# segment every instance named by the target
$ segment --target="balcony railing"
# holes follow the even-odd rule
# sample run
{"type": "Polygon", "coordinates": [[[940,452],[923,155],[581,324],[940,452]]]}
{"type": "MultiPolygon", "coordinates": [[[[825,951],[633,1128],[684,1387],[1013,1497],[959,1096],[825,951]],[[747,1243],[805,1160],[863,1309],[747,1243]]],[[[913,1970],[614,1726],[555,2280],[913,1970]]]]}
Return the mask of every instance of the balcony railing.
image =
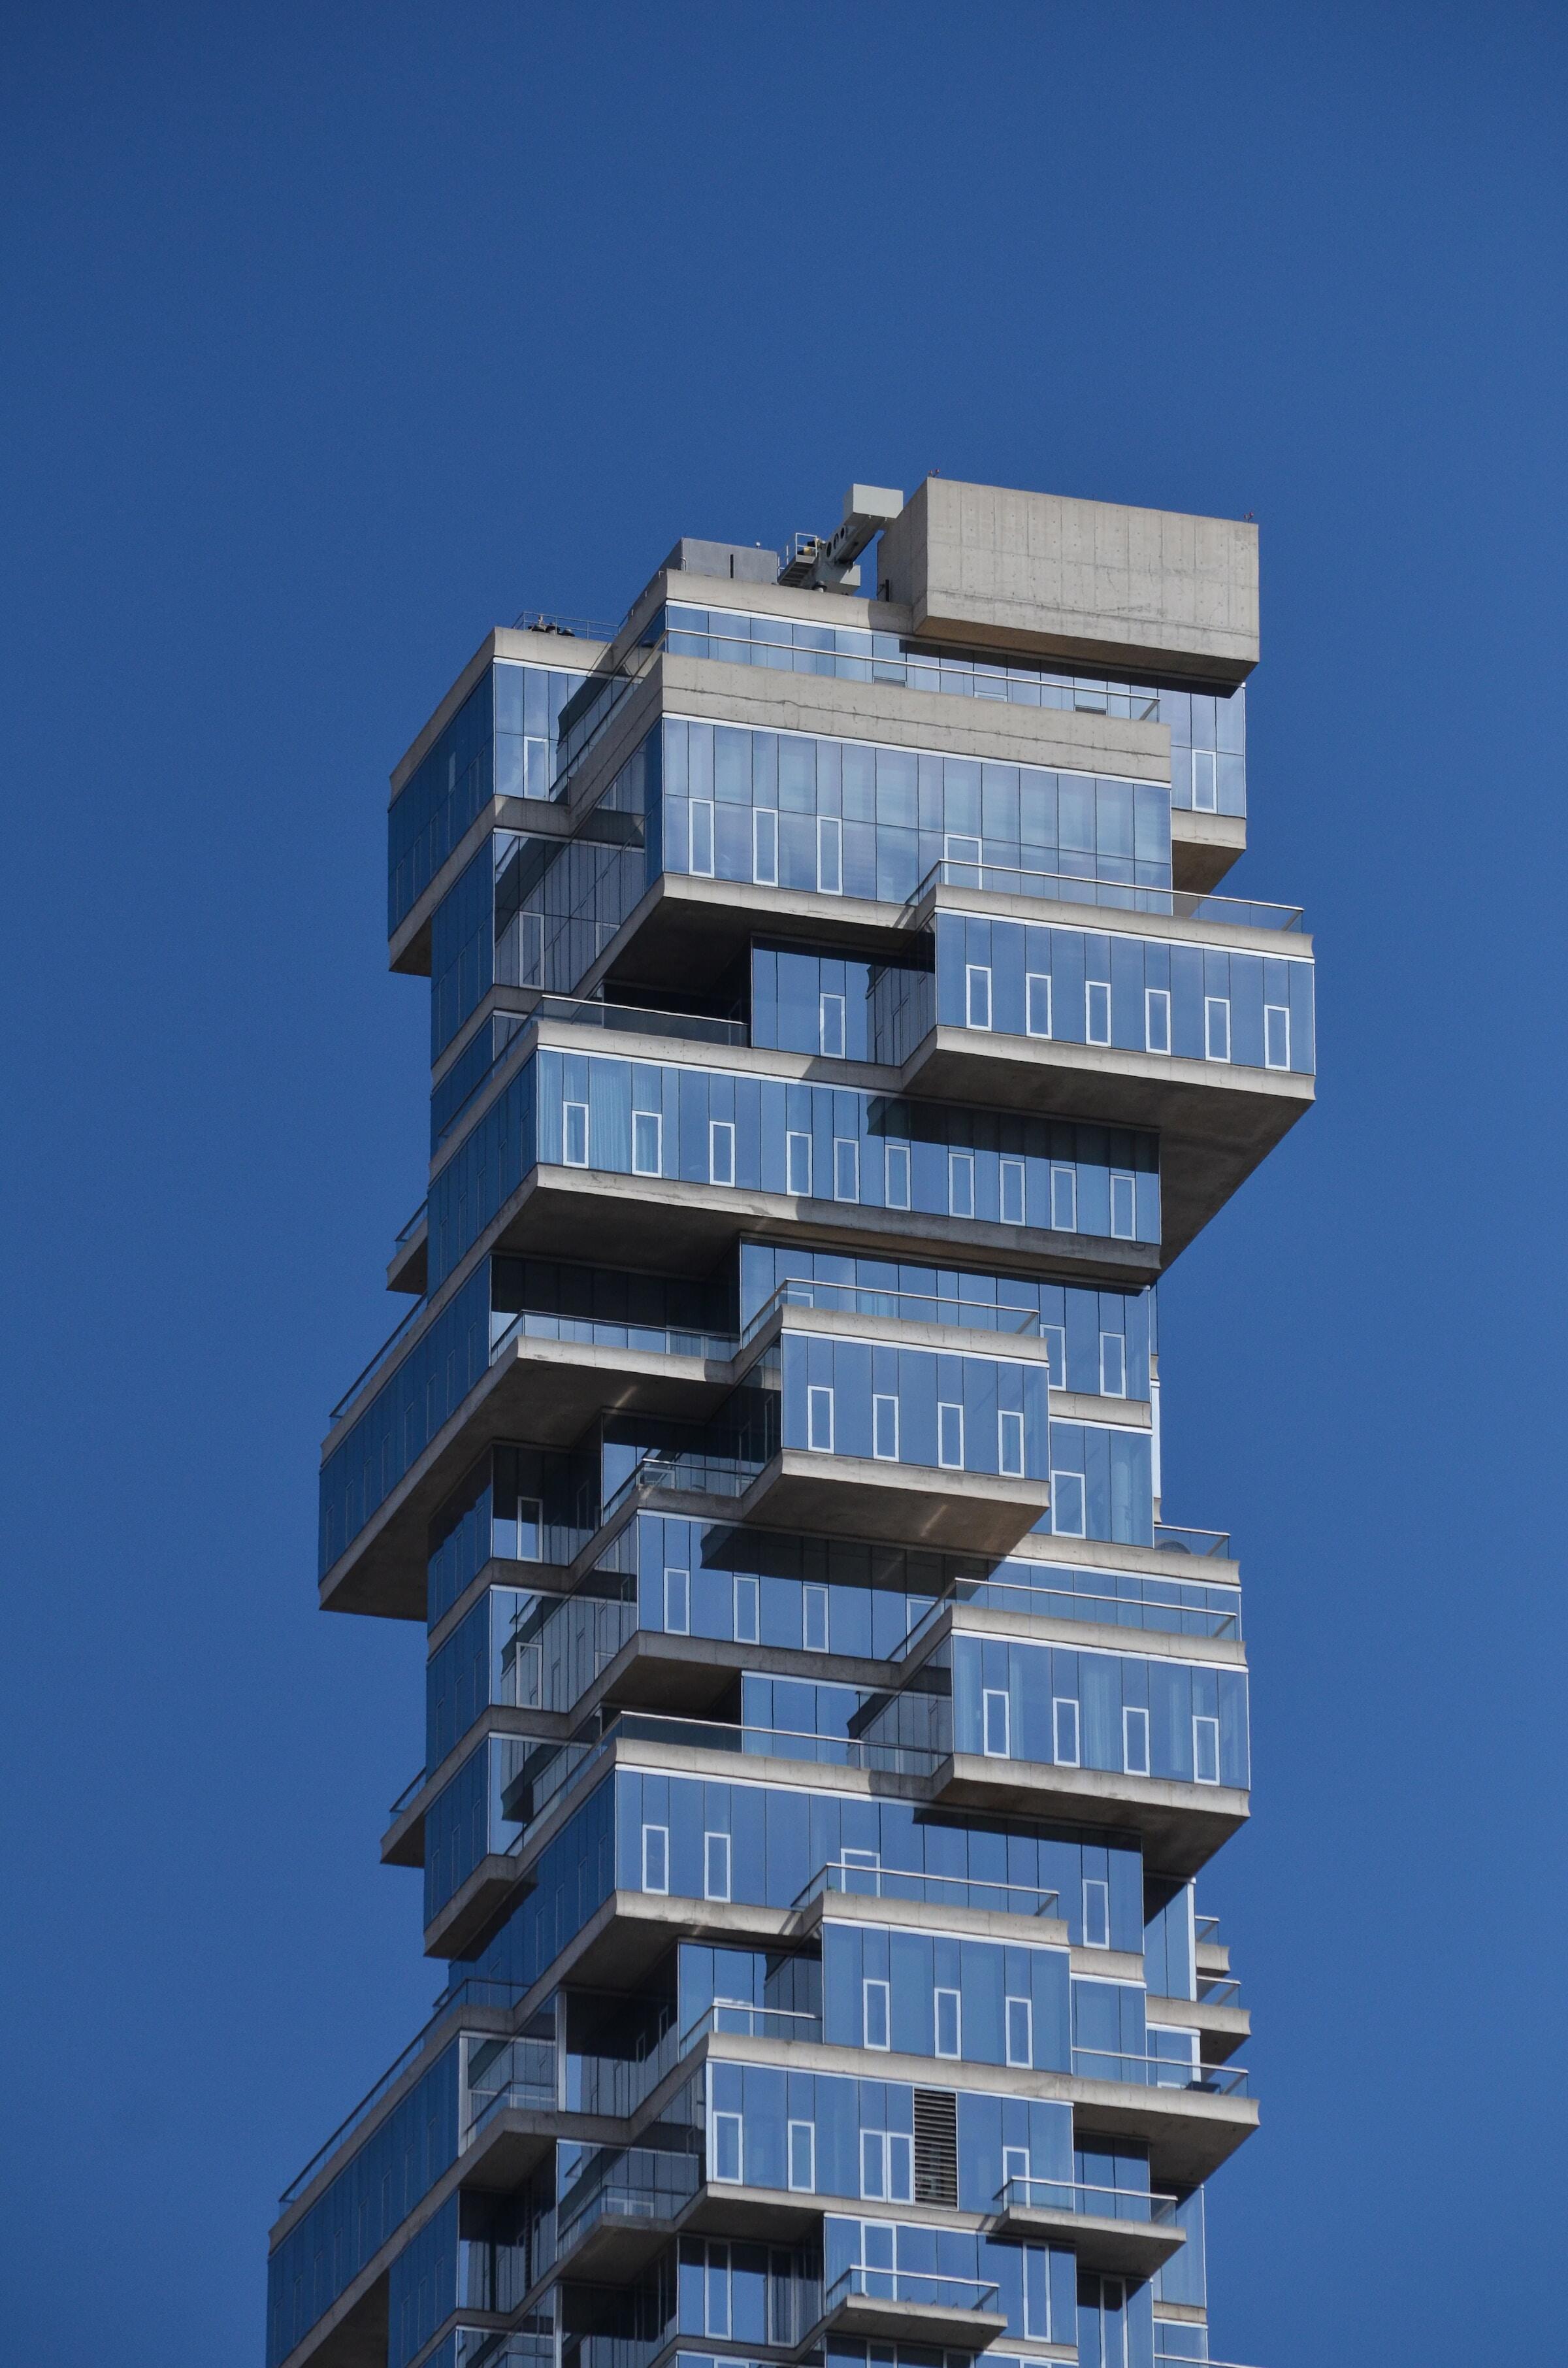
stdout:
{"type": "Polygon", "coordinates": [[[557,2103],[556,2047],[551,2040],[517,2039],[507,2043],[468,2089],[461,2146],[468,2147],[483,2125],[498,2112],[510,2109],[551,2109],[557,2103]]]}
{"type": "Polygon", "coordinates": [[[821,1867],[793,1903],[798,1911],[826,1891],[850,1896],[905,1899],[926,1905],[983,1908],[988,1910],[1033,1917],[1056,1915],[1059,1906],[1059,1892],[1001,1880],[909,1871],[835,1860],[821,1867]]]}
{"type": "Polygon", "coordinates": [[[405,1786],[391,1805],[388,1814],[390,1820],[394,1822],[400,1817],[424,1787],[427,1780],[427,1770],[422,1766],[405,1786]]]}
{"type": "Polygon", "coordinates": [[[432,2032],[462,2005],[512,2007],[524,1996],[523,1986],[472,1976],[439,1999],[434,2013],[278,2197],[279,2210],[286,2208],[303,2193],[323,2166],[336,2152],[426,2047],[432,2032]]]}
{"type": "Polygon", "coordinates": [[[1160,886],[1152,886],[949,857],[936,863],[923,878],[903,908],[907,916],[936,888],[947,886],[1167,917],[1176,917],[1284,932],[1301,931],[1304,923],[1301,907],[1160,886]]]}
{"type": "Polygon", "coordinates": [[[983,1608],[1037,1616],[1067,1617],[1106,1624],[1156,1628],[1156,1622],[1142,1615],[1130,1621],[1125,1614],[1168,1613],[1173,1633],[1232,1638],[1240,1634],[1240,1612],[1234,1608],[1184,1603],[1158,1591],[1182,1583],[1146,1578],[1135,1574],[1103,1574],[1092,1571],[1065,1571],[1060,1579],[994,1576],[957,1580],[934,1600],[892,1653],[893,1659],[904,1659],[944,1613],[959,1603],[976,1602],[983,1608]],[[1120,1580],[1120,1591],[1107,1583],[1113,1578],[1120,1580]]]}
{"type": "Polygon", "coordinates": [[[995,2311],[999,2289],[994,2283],[927,2271],[913,2271],[858,2265],[843,2271],[824,2294],[823,2313],[825,2317],[850,2299],[898,2302],[941,2310],[995,2311]]]}
{"type": "Polygon", "coordinates": [[[505,1319],[505,1328],[495,1336],[489,1352],[492,1363],[514,1341],[523,1338],[690,1356],[727,1363],[742,1345],[736,1333],[660,1326],[527,1310],[505,1319]]]}
{"type": "Polygon", "coordinates": [[[515,619],[513,629],[569,638],[584,638],[607,643],[613,641],[619,626],[605,620],[526,609],[515,619]]]}
{"type": "Polygon", "coordinates": [[[999,2209],[1050,2210],[1161,2226],[1173,2223],[1179,2200],[1173,2194],[1152,2191],[1111,2189],[1082,2182],[1015,2178],[1006,2182],[997,2198],[999,2209]]]}
{"type": "Polygon", "coordinates": [[[1230,1533],[1156,1522],[1153,1531],[1155,1547],[1166,1551],[1186,1553],[1199,1558],[1230,1559],[1230,1533]]]}
{"type": "Polygon", "coordinates": [[[329,1428],[339,1420],[369,1381],[387,1361],[418,1318],[426,1312],[427,1303],[424,1297],[415,1300],[391,1333],[332,1408],[328,1418],[329,1428]]]}
{"type": "Polygon", "coordinates": [[[946,1294],[894,1291],[803,1278],[787,1280],[777,1286],[744,1326],[741,1337],[743,1346],[759,1333],[780,1309],[791,1306],[832,1310],[1018,1336],[1040,1337],[1040,1311],[974,1301],[946,1294]]]}
{"type": "Polygon", "coordinates": [[[687,2028],[679,2041],[682,2054],[709,2032],[794,2041],[817,2041],[823,2036],[823,2016],[802,2009],[787,2009],[727,1999],[715,1999],[687,2028]]]}
{"type": "Polygon", "coordinates": [[[736,1457],[650,1451],[608,1497],[602,1508],[601,1524],[610,1517],[631,1497],[657,1488],[723,1497],[741,1497],[764,1467],[761,1463],[736,1457]]]}
{"type": "Polygon", "coordinates": [[[1244,2067],[1210,2065],[1185,2060],[1074,2046],[1072,2050],[1072,2071],[1075,2077],[1111,2080],[1131,2085],[1226,2096],[1249,2096],[1249,2073],[1244,2067]]]}
{"type": "Polygon", "coordinates": [[[582,2237],[596,2220],[608,2216],[649,2220],[670,2219],[695,2195],[701,2183],[701,2163],[697,2156],[643,2150],[632,2157],[647,2165],[642,2178],[625,2175],[629,2155],[619,2156],[600,2178],[590,2171],[584,2184],[588,2192],[570,2191],[559,2205],[556,2216],[556,2256],[582,2237]]]}
{"type": "Polygon", "coordinates": [[[687,1041],[744,1046],[748,1042],[748,1030],[743,1020],[700,1014],[676,1013],[659,1008],[615,1004],[544,992],[528,1017],[550,1019],[577,1026],[597,1027],[606,1030],[666,1036],[687,1041]]]}

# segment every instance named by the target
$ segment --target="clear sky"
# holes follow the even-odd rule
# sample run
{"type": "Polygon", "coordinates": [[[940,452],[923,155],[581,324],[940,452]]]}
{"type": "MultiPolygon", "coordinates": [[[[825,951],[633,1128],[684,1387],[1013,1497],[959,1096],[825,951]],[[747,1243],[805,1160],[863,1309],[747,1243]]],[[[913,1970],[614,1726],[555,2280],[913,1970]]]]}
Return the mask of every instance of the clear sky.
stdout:
{"type": "Polygon", "coordinates": [[[420,2022],[438,1981],[418,1954],[418,1877],[376,1865],[377,1836],[420,1750],[421,1634],[314,1611],[314,1465],[326,1410],[401,1309],[380,1290],[392,1232],[422,1196],[426,991],[383,966],[386,774],[486,630],[526,606],[617,616],[679,533],[769,543],[833,523],[850,479],[911,487],[926,472],[1261,521],[1265,655],[1252,696],[1252,847],[1234,885],[1306,905],[1321,954],[1321,1105],[1179,1266],[1164,1292],[1167,1513],[1237,1535],[1255,1664],[1256,1817],[1199,1888],[1226,1922],[1253,2014],[1264,2126],[1210,2191],[1214,2351],[1268,2368],[1457,2367],[1561,2353],[1563,1888],[1562,1386],[1565,15],[1551,6],[20,6],[7,12],[0,101],[0,455],[7,928],[5,1887],[1,2350],[22,2368],[202,2368],[262,2357],[265,2239],[276,2193],[420,2022]]]}

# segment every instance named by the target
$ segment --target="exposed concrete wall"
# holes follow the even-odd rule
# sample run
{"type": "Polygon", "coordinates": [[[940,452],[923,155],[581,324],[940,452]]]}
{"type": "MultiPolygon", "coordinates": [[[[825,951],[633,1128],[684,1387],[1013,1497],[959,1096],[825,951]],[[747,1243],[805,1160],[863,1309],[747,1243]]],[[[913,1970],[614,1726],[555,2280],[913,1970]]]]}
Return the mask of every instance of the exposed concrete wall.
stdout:
{"type": "Polygon", "coordinates": [[[1251,522],[1205,518],[927,478],[882,536],[878,568],[881,598],[909,606],[916,633],[930,640],[1058,656],[1085,669],[1114,666],[1228,686],[1243,681],[1258,658],[1258,533],[1251,522]]]}

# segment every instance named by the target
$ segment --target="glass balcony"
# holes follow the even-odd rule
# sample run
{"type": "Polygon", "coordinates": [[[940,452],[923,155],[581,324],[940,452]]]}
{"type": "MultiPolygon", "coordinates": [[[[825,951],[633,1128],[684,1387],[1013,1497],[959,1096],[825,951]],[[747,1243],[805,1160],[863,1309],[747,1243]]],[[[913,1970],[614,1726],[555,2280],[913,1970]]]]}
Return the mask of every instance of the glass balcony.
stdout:
{"type": "Polygon", "coordinates": [[[825,1862],[794,1903],[799,1910],[827,1893],[849,1897],[907,1900],[937,1907],[955,1907],[1032,1918],[1058,1916],[1060,1904],[1059,1893],[1020,1884],[911,1872],[845,1860],[825,1862]]]}
{"type": "Polygon", "coordinates": [[[1006,2182],[997,2198],[997,2232],[1024,2238],[1055,2237],[1072,2245],[1080,2269],[1100,2270],[1134,2277],[1151,2276],[1186,2243],[1186,2231],[1177,2219],[1178,2199],[1171,2193],[1018,2177],[1006,2182]]]}
{"type": "Polygon", "coordinates": [[[842,2334],[858,2334],[873,2338],[911,2338],[921,2342],[939,2341],[979,2351],[1007,2328],[1006,2317],[998,2307],[998,2288],[994,2283],[932,2272],[857,2266],[846,2270],[828,2288],[824,2297],[823,2328],[842,2334]]]}

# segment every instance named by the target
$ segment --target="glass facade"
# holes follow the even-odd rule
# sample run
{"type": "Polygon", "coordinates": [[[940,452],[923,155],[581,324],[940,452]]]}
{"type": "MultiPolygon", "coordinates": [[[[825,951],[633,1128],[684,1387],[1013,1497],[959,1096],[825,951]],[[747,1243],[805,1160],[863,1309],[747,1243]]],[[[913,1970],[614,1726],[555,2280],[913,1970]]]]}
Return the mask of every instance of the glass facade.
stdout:
{"type": "MultiPolygon", "coordinates": [[[[1312,952],[1294,913],[1181,897],[1172,885],[1172,808],[1245,813],[1244,695],[1089,679],[1000,650],[923,651],[824,593],[809,617],[711,607],[693,576],[619,675],[495,662],[460,703],[392,805],[390,927],[430,890],[431,1151],[422,1299],[342,1404],[322,1457],[319,1562],[326,1599],[403,1618],[426,1618],[424,1762],[392,1810],[388,1859],[421,1866],[426,1949],[446,1969],[433,2020],[285,2195],[269,2257],[267,2368],[354,2357],[422,2368],[1109,2368],[1210,2358],[1204,2181],[1253,2126],[1240,1985],[1198,1899],[1207,1861],[1247,1814],[1252,1753],[1239,1584],[1225,1537],[1166,1520],[1157,1309],[1163,1150],[1157,1098],[1047,1115],[997,1063],[994,1036],[1206,1063],[1265,1114],[1314,1070],[1312,952]],[[1168,737],[1173,784],[969,760],[943,748],[930,694],[1106,715],[1168,737]],[[662,714],[582,815],[575,772],[657,648],[754,670],[750,726],[662,714]],[[791,731],[789,677],[807,672],[907,700],[907,746],[791,731]],[[741,888],[676,983],[651,887],[678,878],[741,888]],[[497,795],[554,803],[551,820],[476,828],[497,795]],[[941,1027],[943,1096],[921,1093],[919,1063],[877,1091],[941,1027]],[[618,997],[583,988],[611,946],[618,997]]],[[[1193,1096],[1187,1156],[1220,1098],[1193,1096]]]]}

